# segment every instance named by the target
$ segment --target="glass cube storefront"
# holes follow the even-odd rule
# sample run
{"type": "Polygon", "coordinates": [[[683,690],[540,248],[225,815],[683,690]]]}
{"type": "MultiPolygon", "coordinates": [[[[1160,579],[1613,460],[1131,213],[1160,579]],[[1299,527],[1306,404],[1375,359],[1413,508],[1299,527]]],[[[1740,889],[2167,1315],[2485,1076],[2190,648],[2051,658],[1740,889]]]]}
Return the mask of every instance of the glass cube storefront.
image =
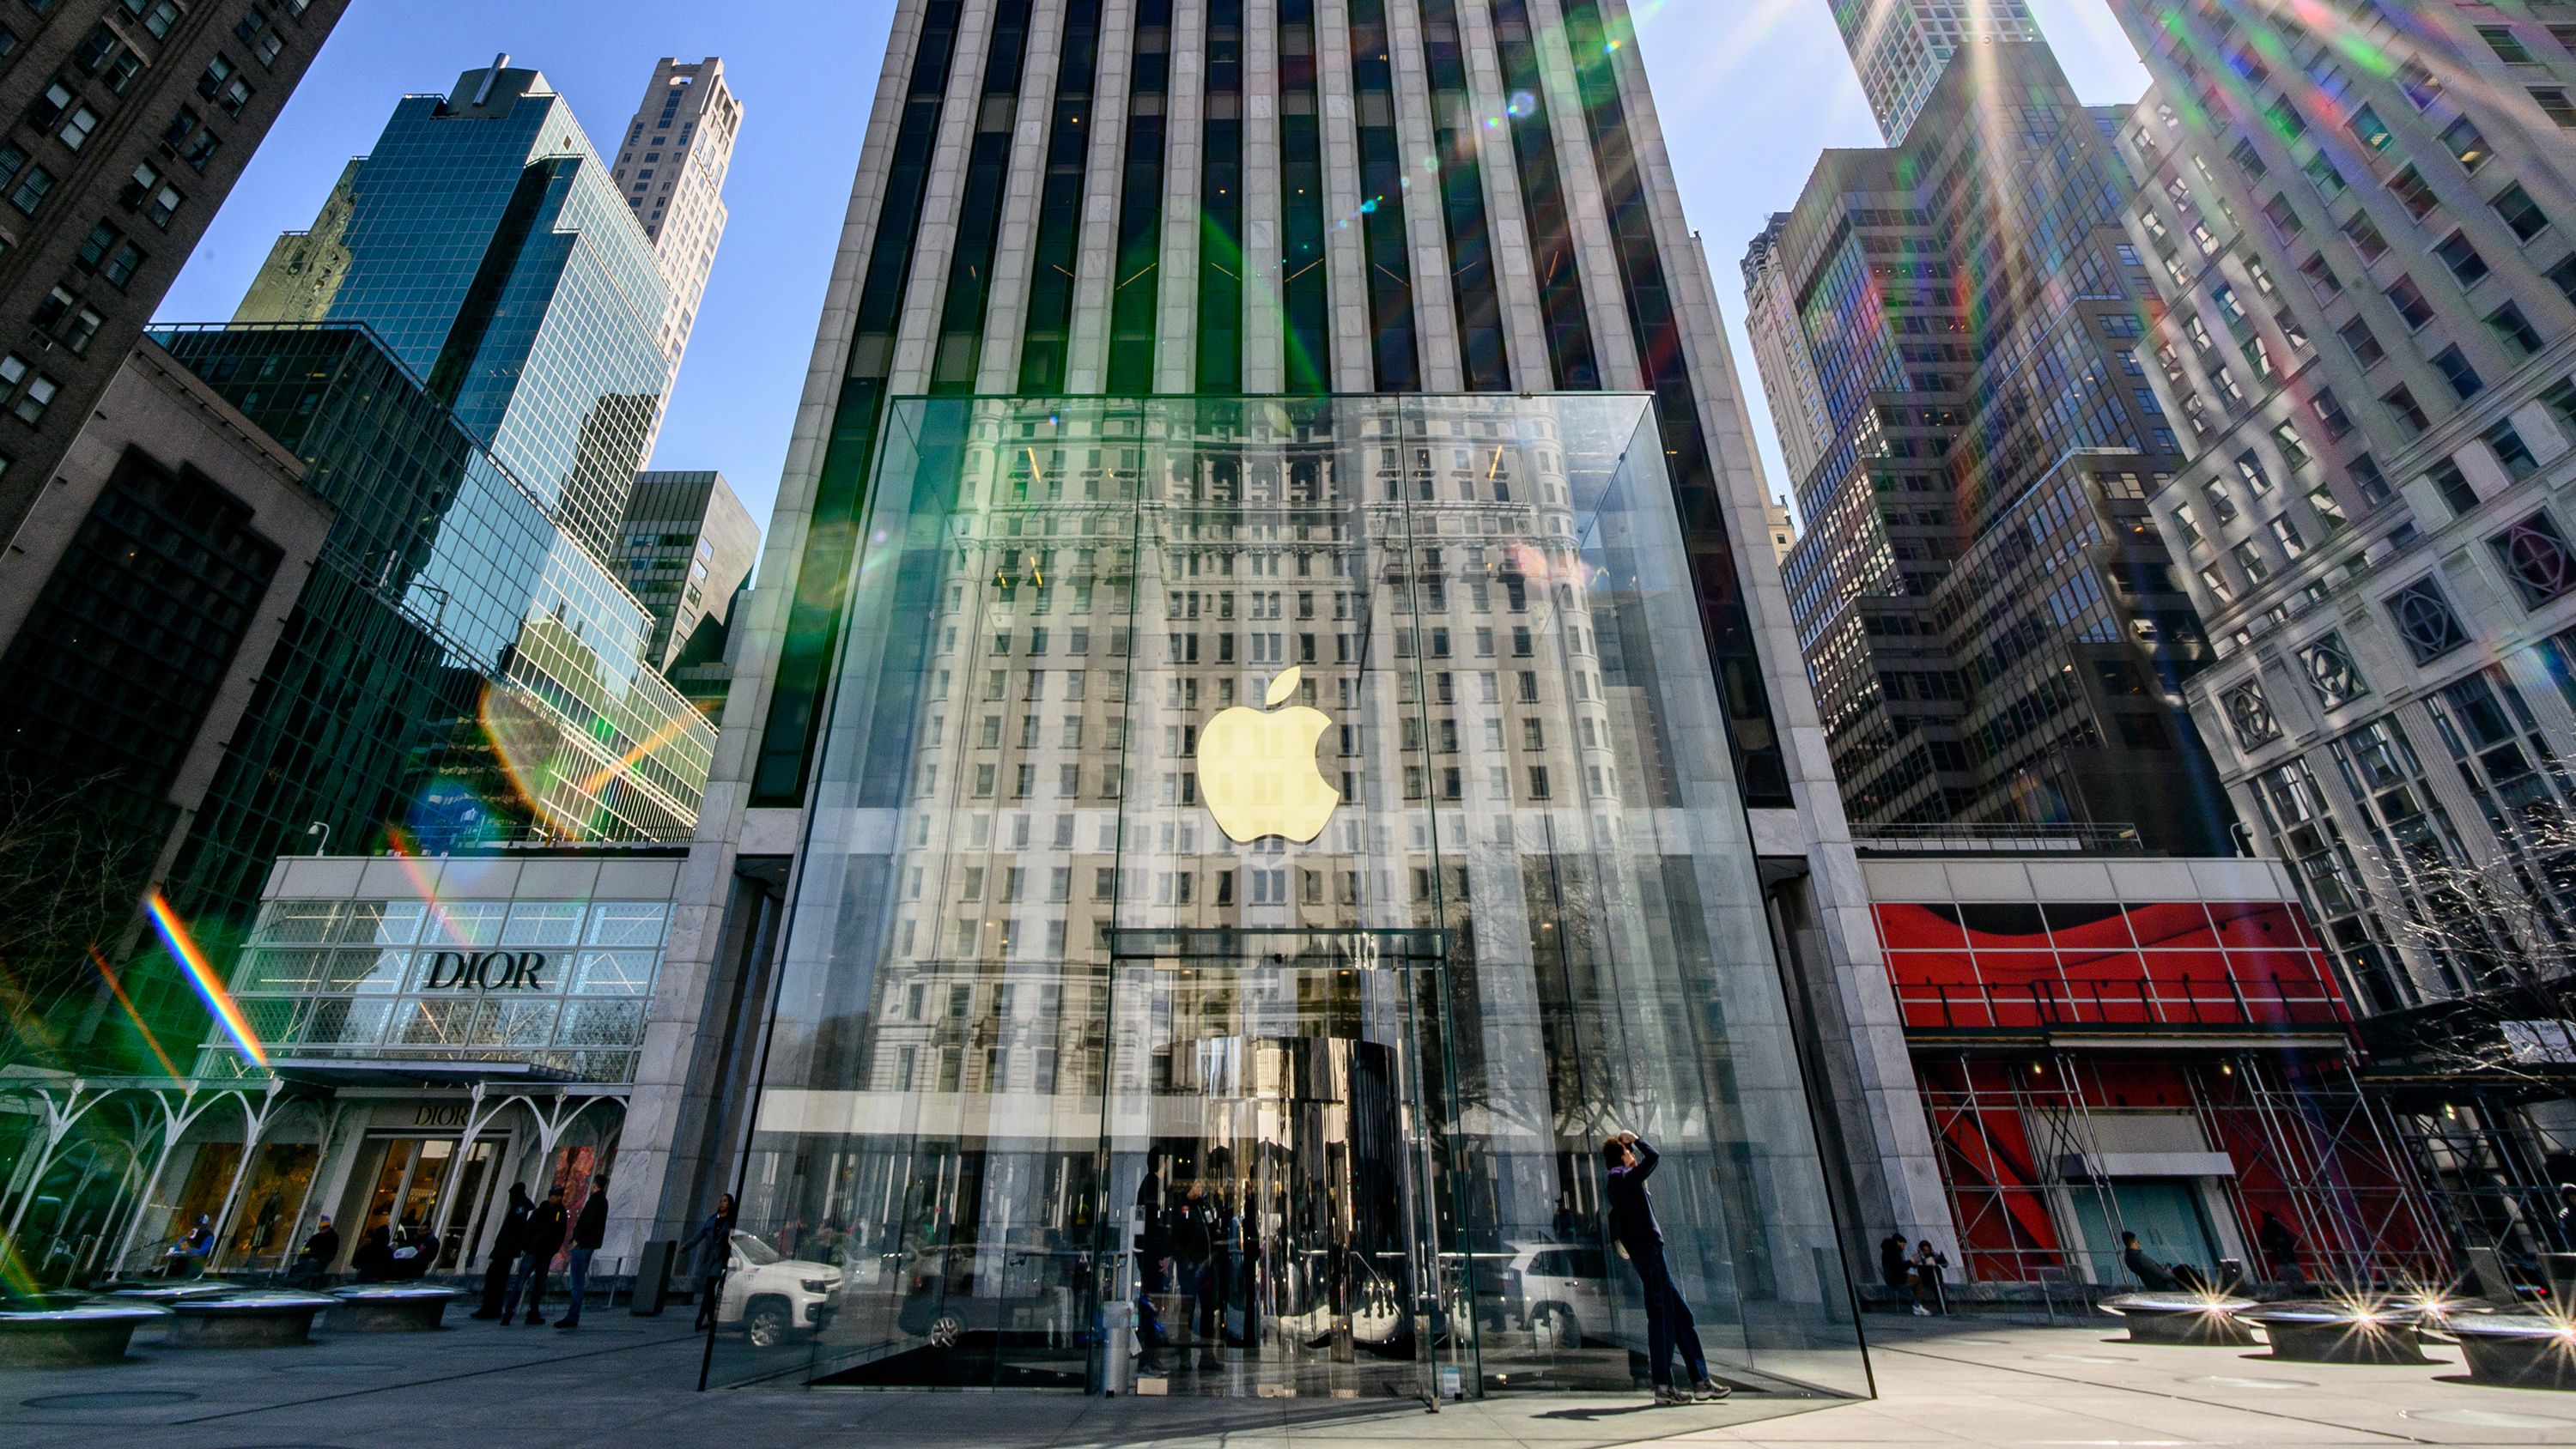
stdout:
{"type": "Polygon", "coordinates": [[[1864,1394],[1867,1383],[1748,836],[1649,399],[1584,397],[898,401],[886,419],[789,924],[777,1017],[752,1133],[729,1309],[754,1331],[718,1340],[716,1380],[1086,1389],[1125,1381],[1176,1394],[1419,1396],[1553,1388],[1626,1391],[1645,1328],[1636,1278],[1607,1239],[1599,1142],[1632,1127],[1665,1154],[1653,1187],[1671,1261],[1720,1375],[1754,1390],[1864,1394]]]}

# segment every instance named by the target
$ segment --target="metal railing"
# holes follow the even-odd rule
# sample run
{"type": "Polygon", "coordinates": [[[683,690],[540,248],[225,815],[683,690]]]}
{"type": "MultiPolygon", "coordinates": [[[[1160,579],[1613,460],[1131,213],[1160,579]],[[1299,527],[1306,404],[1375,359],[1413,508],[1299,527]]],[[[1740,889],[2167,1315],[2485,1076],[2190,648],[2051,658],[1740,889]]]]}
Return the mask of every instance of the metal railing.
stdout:
{"type": "Polygon", "coordinates": [[[2195,977],[2186,973],[2170,980],[2040,981],[2013,984],[1916,982],[1895,983],[1906,1029],[1982,1029],[2094,1027],[2172,1028],[2342,1027],[2353,1018],[2337,988],[2322,978],[2270,978],[2248,983],[2227,975],[2195,977]]]}

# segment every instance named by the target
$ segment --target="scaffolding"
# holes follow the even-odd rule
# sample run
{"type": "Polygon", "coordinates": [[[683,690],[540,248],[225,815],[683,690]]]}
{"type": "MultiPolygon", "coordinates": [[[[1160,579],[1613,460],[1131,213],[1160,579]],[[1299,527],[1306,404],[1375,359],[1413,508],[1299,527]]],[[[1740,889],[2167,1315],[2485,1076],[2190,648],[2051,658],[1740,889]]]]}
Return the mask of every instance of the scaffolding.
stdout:
{"type": "MultiPolygon", "coordinates": [[[[2338,1284],[2401,1284],[2446,1276],[2451,1258],[2412,1158],[2339,1051],[2202,1047],[2151,1058],[2062,1046],[1916,1053],[1919,1084],[1957,1221],[1966,1277],[1981,1282],[2126,1286],[2115,1237],[2123,1214],[2104,1160],[2099,1118],[2141,1081],[2165,1081],[2178,1088],[2211,1149],[2227,1153],[2234,1171],[2221,1182],[2238,1243],[2250,1245],[2265,1210],[2299,1226],[2302,1272],[2338,1284]]],[[[2253,1263],[2248,1277],[2269,1277],[2272,1265],[2253,1263]]]]}

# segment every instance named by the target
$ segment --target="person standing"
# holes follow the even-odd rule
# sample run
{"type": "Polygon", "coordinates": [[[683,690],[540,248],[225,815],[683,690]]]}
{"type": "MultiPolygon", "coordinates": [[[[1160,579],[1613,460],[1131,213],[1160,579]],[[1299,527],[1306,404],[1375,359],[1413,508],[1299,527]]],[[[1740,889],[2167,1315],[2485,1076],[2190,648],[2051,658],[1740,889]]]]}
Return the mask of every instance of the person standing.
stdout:
{"type": "Polygon", "coordinates": [[[1692,1313],[1673,1280],[1664,1253],[1664,1242],[1646,1183],[1660,1161],[1657,1151],[1632,1130],[1611,1134],[1602,1147],[1608,1178],[1607,1198],[1613,1239],[1641,1280],[1648,1328],[1647,1358],[1657,1406],[1723,1399],[1731,1389],[1712,1380],[1692,1313]],[[1687,1392],[1674,1388],[1671,1361],[1677,1348],[1693,1385],[1687,1392]]]}
{"type": "Polygon", "coordinates": [[[718,1322],[721,1287],[730,1259],[730,1242],[737,1214],[735,1197],[729,1192],[721,1195],[714,1210],[681,1247],[681,1251],[697,1250],[696,1275],[699,1281],[698,1302],[693,1331],[712,1330],[718,1322]]]}
{"type": "Polygon", "coordinates": [[[564,1190],[559,1184],[550,1188],[546,1201],[531,1213],[521,1240],[519,1264],[504,1295],[499,1323],[507,1327],[524,1291],[527,1305],[526,1324],[536,1326],[545,1322],[539,1310],[551,1259],[564,1242],[568,1219],[563,1203],[564,1190]]]}
{"type": "Polygon", "coordinates": [[[510,1186],[504,1216],[495,1234],[484,1275],[481,1304],[471,1318],[490,1320],[506,1317],[502,1305],[513,1268],[519,1256],[535,1205],[524,1183],[513,1182],[510,1186]]]}
{"type": "Polygon", "coordinates": [[[592,1177],[591,1190],[573,1227],[569,1260],[569,1309],[555,1326],[560,1330],[576,1329],[579,1325],[590,1267],[596,1253],[603,1243],[607,1218],[606,1192],[609,1179],[602,1174],[592,1177]]]}

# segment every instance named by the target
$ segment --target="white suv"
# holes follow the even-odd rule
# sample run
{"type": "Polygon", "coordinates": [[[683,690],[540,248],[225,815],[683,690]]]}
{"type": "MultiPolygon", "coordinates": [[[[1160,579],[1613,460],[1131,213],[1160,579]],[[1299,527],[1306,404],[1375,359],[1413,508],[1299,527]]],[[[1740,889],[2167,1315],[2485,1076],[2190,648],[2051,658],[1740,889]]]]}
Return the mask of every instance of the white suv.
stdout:
{"type": "Polygon", "coordinates": [[[823,1263],[782,1257],[775,1249],[746,1231],[731,1233],[731,1251],[719,1306],[719,1326],[741,1328],[754,1348],[777,1347],[800,1330],[821,1329],[828,1321],[843,1275],[841,1268],[823,1263]]]}

